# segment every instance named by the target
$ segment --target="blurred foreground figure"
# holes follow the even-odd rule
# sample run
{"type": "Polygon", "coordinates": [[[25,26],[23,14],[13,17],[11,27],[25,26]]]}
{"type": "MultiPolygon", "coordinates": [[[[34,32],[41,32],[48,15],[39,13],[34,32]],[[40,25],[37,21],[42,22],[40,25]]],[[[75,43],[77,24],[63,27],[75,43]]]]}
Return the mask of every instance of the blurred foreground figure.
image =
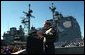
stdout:
{"type": "Polygon", "coordinates": [[[38,31],[33,31],[29,36],[27,39],[27,53],[30,54],[43,54],[43,39],[42,32],[38,31]]]}

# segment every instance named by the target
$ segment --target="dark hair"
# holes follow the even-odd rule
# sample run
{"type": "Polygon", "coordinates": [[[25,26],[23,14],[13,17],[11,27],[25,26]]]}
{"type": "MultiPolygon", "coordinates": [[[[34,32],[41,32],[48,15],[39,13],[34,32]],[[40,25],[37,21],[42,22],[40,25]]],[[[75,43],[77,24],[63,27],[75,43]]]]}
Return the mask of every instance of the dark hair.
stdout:
{"type": "Polygon", "coordinates": [[[44,23],[48,25],[51,26],[51,23],[47,21],[44,23]]]}
{"type": "Polygon", "coordinates": [[[37,30],[30,30],[29,35],[35,35],[37,32],[37,30]]]}

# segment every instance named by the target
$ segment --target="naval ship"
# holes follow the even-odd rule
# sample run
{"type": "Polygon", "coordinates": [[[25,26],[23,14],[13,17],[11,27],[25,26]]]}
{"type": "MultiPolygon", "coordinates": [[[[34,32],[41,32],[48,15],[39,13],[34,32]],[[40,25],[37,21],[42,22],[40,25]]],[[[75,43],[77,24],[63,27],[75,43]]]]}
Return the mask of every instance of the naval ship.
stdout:
{"type": "MultiPolygon", "coordinates": [[[[52,13],[53,17],[52,19],[46,20],[46,21],[50,22],[53,26],[54,28],[58,29],[57,33],[58,31],[58,38],[56,38],[56,42],[54,43],[56,51],[54,52],[57,54],[83,54],[84,52],[84,40],[82,40],[81,36],[82,38],[81,34],[80,27],[76,19],[77,18],[75,18],[72,16],[70,16],[64,17],[60,12],[56,11],[56,7],[53,6],[53,2],[51,7],[49,7],[52,13]]],[[[33,31],[33,29],[30,30],[33,31]]],[[[31,11],[30,8],[29,10],[31,11]]]]}
{"type": "MultiPolygon", "coordinates": [[[[76,19],[77,18],[75,18],[72,16],[70,16],[64,17],[63,14],[59,13],[61,12],[56,11],[56,7],[53,6],[53,2],[51,7],[49,7],[52,13],[53,17],[52,19],[46,20],[47,21],[51,23],[55,29],[59,29],[57,30],[58,34],[58,38],[56,38],[56,40],[54,44],[55,46],[56,51],[54,52],[57,54],[84,54],[84,39],[82,39],[80,27],[76,19]]],[[[25,24],[23,25],[28,27],[28,31],[32,31],[34,30],[32,26],[31,30],[30,29],[30,17],[35,17],[30,14],[33,12],[30,8],[30,3],[29,6],[29,11],[27,12],[23,12],[25,13],[27,18],[24,18],[22,21],[22,23],[25,24]],[[29,20],[26,20],[27,19],[29,20]]],[[[14,53],[11,54],[26,54],[26,49],[24,49],[19,51],[18,51],[14,53]]]]}

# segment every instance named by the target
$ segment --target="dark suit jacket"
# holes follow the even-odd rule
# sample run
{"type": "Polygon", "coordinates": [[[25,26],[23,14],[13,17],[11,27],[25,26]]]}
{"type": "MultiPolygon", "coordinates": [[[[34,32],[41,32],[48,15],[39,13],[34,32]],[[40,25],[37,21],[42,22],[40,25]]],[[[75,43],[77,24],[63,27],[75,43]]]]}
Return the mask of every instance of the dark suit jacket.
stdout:
{"type": "Polygon", "coordinates": [[[32,35],[30,35],[27,39],[27,53],[30,54],[42,54],[43,52],[43,40],[38,39],[36,38],[32,35]]]}

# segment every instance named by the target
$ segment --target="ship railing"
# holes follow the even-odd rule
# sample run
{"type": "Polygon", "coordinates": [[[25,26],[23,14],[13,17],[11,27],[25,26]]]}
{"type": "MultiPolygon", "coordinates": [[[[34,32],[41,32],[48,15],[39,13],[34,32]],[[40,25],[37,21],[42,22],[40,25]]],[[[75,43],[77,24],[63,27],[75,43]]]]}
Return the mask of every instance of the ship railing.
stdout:
{"type": "Polygon", "coordinates": [[[25,49],[18,51],[14,53],[10,53],[13,54],[19,54],[27,50],[25,49]]]}

